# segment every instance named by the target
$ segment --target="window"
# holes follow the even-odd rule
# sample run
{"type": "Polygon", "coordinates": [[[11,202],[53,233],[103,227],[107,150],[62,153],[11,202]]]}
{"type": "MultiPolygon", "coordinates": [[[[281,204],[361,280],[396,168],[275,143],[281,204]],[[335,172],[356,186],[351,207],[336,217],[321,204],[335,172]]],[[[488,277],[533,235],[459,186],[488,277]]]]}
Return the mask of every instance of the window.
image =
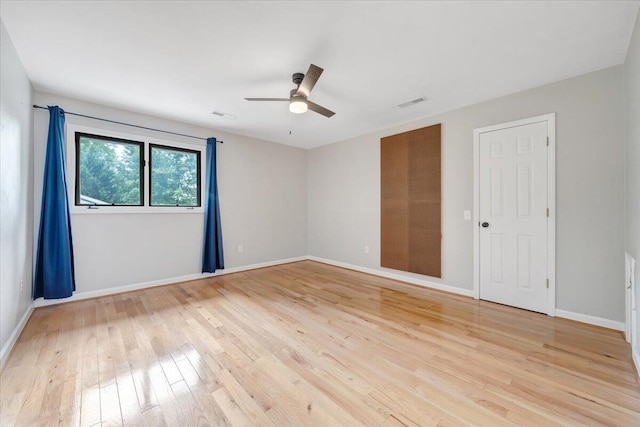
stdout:
{"type": "Polygon", "coordinates": [[[197,207],[201,205],[200,192],[200,151],[150,144],[150,206],[166,206],[197,207]]]}
{"type": "Polygon", "coordinates": [[[77,214],[84,213],[100,214],[113,213],[204,213],[201,193],[204,185],[203,168],[205,146],[171,141],[118,132],[106,131],[68,124],[67,133],[69,142],[69,163],[75,167],[75,172],[68,177],[69,193],[75,195],[72,211],[77,214]]]}
{"type": "Polygon", "coordinates": [[[144,165],[143,150],[143,142],[138,142],[77,132],[75,135],[76,147],[75,205],[143,206],[144,197],[144,182],[143,169],[144,165]]]}

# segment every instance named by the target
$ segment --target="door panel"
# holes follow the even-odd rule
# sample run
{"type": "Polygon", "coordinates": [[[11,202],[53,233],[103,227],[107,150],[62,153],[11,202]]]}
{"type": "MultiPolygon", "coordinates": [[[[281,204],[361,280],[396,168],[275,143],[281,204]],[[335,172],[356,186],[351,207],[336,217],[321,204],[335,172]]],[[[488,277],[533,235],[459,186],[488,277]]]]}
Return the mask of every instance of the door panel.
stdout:
{"type": "Polygon", "coordinates": [[[547,122],[530,124],[482,133],[479,139],[479,171],[480,223],[488,223],[487,227],[480,227],[480,298],[539,312],[547,312],[547,167],[547,122]]]}

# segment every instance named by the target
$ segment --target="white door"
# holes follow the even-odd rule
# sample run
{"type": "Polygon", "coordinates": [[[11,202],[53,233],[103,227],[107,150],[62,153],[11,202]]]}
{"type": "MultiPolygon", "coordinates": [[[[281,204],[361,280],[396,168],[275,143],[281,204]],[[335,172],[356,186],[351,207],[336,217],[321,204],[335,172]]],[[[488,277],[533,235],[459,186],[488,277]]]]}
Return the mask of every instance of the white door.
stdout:
{"type": "Polygon", "coordinates": [[[548,125],[545,121],[480,133],[479,138],[479,248],[479,275],[480,298],[487,300],[534,311],[547,313],[548,274],[547,249],[548,206],[547,201],[548,185],[548,125]]]}

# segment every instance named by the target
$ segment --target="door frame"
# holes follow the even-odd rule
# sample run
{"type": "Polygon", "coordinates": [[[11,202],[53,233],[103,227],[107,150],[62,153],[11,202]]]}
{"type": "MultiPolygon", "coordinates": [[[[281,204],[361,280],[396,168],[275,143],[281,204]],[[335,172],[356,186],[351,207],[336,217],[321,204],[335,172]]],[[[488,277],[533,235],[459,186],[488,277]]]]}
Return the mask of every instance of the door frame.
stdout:
{"type": "Polygon", "coordinates": [[[625,250],[625,332],[625,339],[631,346],[633,353],[636,349],[637,345],[636,339],[637,333],[636,329],[637,321],[636,292],[635,273],[635,259],[625,250]]]}
{"type": "Polygon", "coordinates": [[[556,242],[556,170],[555,160],[556,140],[556,112],[493,125],[475,129],[473,142],[474,158],[474,202],[473,217],[474,267],[474,284],[473,291],[474,299],[480,299],[480,232],[479,228],[480,216],[480,181],[479,177],[480,169],[479,143],[481,134],[494,131],[541,122],[546,122],[549,141],[547,153],[548,170],[547,203],[549,210],[547,233],[547,257],[549,288],[547,296],[547,309],[546,313],[550,316],[555,316],[556,303],[556,258],[555,254],[556,242]]]}

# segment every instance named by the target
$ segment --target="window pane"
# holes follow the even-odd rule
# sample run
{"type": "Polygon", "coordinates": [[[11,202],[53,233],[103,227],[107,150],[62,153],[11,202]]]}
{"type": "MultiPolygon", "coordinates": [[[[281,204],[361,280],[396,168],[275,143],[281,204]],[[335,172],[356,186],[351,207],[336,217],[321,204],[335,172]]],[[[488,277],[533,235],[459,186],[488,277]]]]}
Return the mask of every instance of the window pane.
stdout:
{"type": "Polygon", "coordinates": [[[91,135],[76,133],[76,152],[78,169],[76,173],[77,186],[76,191],[76,205],[130,205],[137,206],[142,205],[142,177],[141,159],[142,143],[130,142],[91,135]]]}
{"type": "Polygon", "coordinates": [[[185,150],[151,145],[150,150],[151,169],[150,192],[151,197],[150,202],[151,206],[200,206],[200,151],[185,150]]]}

